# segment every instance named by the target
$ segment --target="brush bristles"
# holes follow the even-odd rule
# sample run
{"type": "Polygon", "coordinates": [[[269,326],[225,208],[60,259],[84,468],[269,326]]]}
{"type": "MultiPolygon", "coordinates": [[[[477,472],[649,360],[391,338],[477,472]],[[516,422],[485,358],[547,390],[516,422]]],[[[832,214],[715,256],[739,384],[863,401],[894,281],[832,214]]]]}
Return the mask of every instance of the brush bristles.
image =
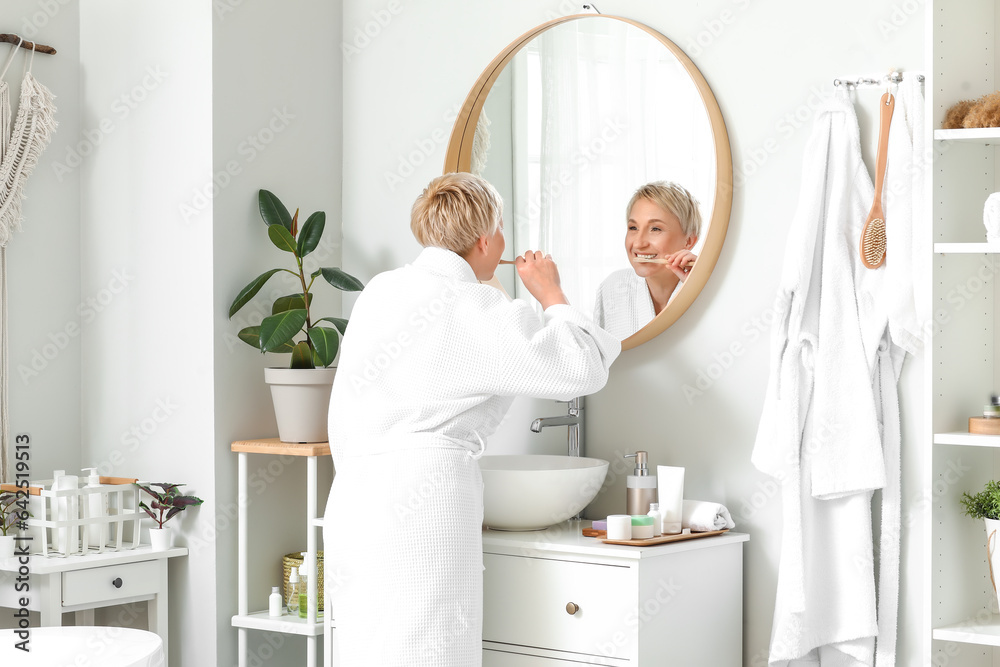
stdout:
{"type": "Polygon", "coordinates": [[[884,261],[887,248],[884,219],[876,218],[867,222],[863,230],[861,241],[861,255],[864,265],[871,269],[878,268],[884,261]]]}

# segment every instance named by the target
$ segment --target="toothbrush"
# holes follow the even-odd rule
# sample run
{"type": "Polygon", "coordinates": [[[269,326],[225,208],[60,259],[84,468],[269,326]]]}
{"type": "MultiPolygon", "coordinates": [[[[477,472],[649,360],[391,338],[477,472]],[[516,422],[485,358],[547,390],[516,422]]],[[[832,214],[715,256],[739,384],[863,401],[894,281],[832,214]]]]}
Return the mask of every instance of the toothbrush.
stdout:
{"type": "MultiPolygon", "coordinates": [[[[650,263],[665,264],[669,264],[671,260],[663,258],[656,258],[650,259],[636,258],[632,261],[639,263],[650,263]]],[[[684,266],[688,268],[694,266],[696,260],[691,260],[684,265],[684,266]]]]}

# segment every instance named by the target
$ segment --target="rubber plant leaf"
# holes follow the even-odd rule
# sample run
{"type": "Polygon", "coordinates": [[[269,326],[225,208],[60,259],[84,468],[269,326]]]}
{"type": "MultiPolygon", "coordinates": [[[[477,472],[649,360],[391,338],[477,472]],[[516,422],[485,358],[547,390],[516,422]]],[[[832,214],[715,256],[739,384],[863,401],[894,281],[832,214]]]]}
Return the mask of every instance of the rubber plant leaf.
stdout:
{"type": "Polygon", "coordinates": [[[243,288],[237,296],[230,307],[229,312],[229,319],[237,312],[258,293],[271,276],[282,270],[280,269],[272,269],[260,275],[243,288]]]}
{"type": "Polygon", "coordinates": [[[348,324],[348,320],[343,318],[325,317],[317,321],[317,323],[324,321],[332,323],[342,335],[346,333],[346,331],[348,324]]]}
{"type": "Polygon", "coordinates": [[[292,351],[292,356],[290,364],[290,368],[295,369],[310,369],[315,368],[313,354],[308,342],[302,341],[295,345],[292,351]]]}
{"type": "Polygon", "coordinates": [[[308,330],[308,336],[311,341],[320,365],[326,367],[330,365],[336,357],[339,347],[339,334],[336,330],[324,327],[314,326],[308,330]]]}
{"type": "Polygon", "coordinates": [[[263,221],[269,226],[280,225],[290,232],[292,224],[292,219],[287,209],[279,199],[274,194],[267,190],[261,189],[258,193],[258,201],[260,214],[263,221]]]}
{"type": "Polygon", "coordinates": [[[284,227],[275,225],[268,228],[268,235],[273,244],[279,249],[294,254],[296,251],[296,245],[295,240],[290,231],[284,227]]]}
{"type": "MultiPolygon", "coordinates": [[[[260,350],[260,326],[253,326],[242,329],[238,334],[239,339],[256,349],[260,350]]],[[[288,353],[292,352],[294,345],[290,342],[270,351],[276,353],[288,353]]]]}
{"type": "Polygon", "coordinates": [[[303,258],[315,250],[319,243],[325,228],[325,212],[316,212],[309,216],[303,227],[298,237],[298,257],[303,258]]]}
{"type": "MultiPolygon", "coordinates": [[[[272,307],[272,315],[294,309],[306,309],[306,303],[300,292],[295,294],[278,297],[275,301],[272,307]]],[[[308,297],[308,302],[311,305],[313,295],[309,292],[308,297]]]]}
{"type": "Polygon", "coordinates": [[[318,270],[327,282],[339,290],[352,292],[355,291],[361,291],[365,286],[356,278],[336,267],[325,267],[318,270]]]}
{"type": "Polygon", "coordinates": [[[307,315],[305,309],[294,309],[264,318],[261,323],[260,330],[260,349],[266,352],[271,352],[292,340],[306,323],[307,315]]]}

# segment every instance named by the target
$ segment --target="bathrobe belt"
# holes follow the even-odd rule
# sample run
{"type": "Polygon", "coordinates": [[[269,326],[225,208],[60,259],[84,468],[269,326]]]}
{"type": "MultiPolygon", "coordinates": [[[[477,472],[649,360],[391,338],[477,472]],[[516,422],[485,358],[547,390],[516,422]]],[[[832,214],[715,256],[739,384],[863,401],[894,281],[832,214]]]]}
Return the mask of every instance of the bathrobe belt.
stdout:
{"type": "Polygon", "coordinates": [[[346,447],[342,453],[343,459],[355,459],[371,456],[397,453],[401,451],[430,448],[443,449],[452,449],[466,452],[472,459],[479,459],[485,452],[485,440],[477,434],[472,434],[476,441],[465,440],[437,433],[423,433],[419,432],[394,435],[387,435],[379,439],[365,441],[363,444],[351,446],[349,452],[346,447]]]}

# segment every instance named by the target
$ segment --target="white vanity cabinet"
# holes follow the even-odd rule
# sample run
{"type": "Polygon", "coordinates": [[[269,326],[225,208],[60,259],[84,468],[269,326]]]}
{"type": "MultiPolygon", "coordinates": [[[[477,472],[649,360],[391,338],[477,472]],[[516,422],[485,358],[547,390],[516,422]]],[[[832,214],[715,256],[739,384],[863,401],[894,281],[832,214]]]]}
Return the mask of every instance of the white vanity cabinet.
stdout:
{"type": "Polygon", "coordinates": [[[596,538],[582,537],[581,530],[588,522],[570,522],[539,532],[508,533],[486,530],[483,534],[484,562],[483,667],[554,667],[587,664],[645,667],[672,665],[680,667],[734,667],[742,665],[743,543],[749,539],[746,534],[734,533],[647,547],[606,545],[596,538]]]}

